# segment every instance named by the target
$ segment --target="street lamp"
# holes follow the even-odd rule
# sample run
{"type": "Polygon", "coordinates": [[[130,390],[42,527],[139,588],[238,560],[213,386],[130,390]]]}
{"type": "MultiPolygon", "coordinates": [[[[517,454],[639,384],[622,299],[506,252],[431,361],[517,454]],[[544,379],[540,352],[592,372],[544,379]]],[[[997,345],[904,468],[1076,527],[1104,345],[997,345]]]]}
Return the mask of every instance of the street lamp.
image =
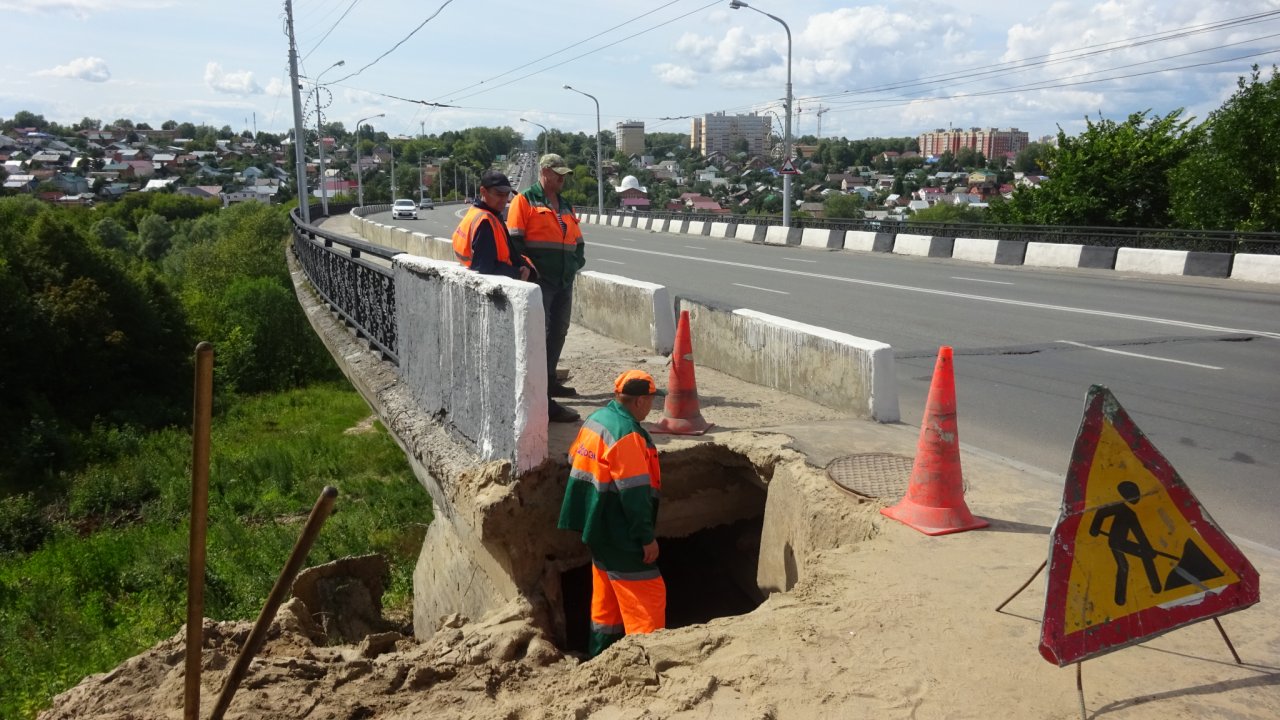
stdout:
{"type": "Polygon", "coordinates": [[[320,86],[320,78],[331,69],[343,66],[346,61],[340,60],[324,70],[316,77],[314,90],[316,102],[317,126],[317,136],[319,151],[322,211],[324,215],[328,216],[327,193],[327,179],[325,175],[325,162],[322,129],[322,117],[319,92],[320,86]]]}
{"type": "MultiPolygon", "coordinates": [[[[773,15],[752,7],[741,0],[731,0],[729,4],[731,9],[747,8],[764,15],[781,24],[786,32],[788,46],[787,59],[787,73],[785,107],[784,140],[784,164],[791,162],[791,132],[792,98],[791,63],[792,53],[792,41],[789,26],[781,19],[773,15]]],[[[784,227],[791,228],[791,174],[783,174],[783,191],[784,201],[782,222],[784,227]]]]}
{"type": "Polygon", "coordinates": [[[520,121],[532,124],[542,128],[544,137],[544,155],[549,153],[548,142],[549,130],[543,125],[523,118],[519,118],[520,121]]]}
{"type": "Polygon", "coordinates": [[[358,120],[355,128],[356,140],[355,138],[356,150],[356,171],[358,182],[358,199],[360,208],[364,206],[363,198],[362,175],[362,170],[360,166],[359,135],[359,131],[360,125],[370,119],[382,118],[386,116],[384,112],[379,114],[358,120]]]}
{"type": "Polygon", "coordinates": [[[598,211],[601,216],[604,216],[603,203],[603,183],[601,151],[601,136],[600,113],[599,102],[594,96],[565,84],[563,88],[586,96],[594,101],[596,108],[597,130],[596,138],[597,152],[597,161],[596,165],[597,173],[598,195],[598,211]]]}

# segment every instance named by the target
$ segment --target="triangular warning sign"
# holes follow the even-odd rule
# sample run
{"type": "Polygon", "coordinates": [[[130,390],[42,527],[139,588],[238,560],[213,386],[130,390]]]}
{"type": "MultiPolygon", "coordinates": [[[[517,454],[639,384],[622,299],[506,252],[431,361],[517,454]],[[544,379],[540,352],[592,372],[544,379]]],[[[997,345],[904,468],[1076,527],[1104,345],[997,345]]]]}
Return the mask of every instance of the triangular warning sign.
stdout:
{"type": "Polygon", "coordinates": [[[1259,601],[1258,572],[1219,528],[1172,467],[1135,424],[1106,387],[1091,386],[1066,479],[1061,512],[1051,534],[1049,574],[1039,653],[1060,667],[1133,644],[1182,626],[1247,607],[1259,601]]]}
{"type": "Polygon", "coordinates": [[[783,174],[799,174],[791,159],[787,158],[783,163],[779,173],[783,174]]]}

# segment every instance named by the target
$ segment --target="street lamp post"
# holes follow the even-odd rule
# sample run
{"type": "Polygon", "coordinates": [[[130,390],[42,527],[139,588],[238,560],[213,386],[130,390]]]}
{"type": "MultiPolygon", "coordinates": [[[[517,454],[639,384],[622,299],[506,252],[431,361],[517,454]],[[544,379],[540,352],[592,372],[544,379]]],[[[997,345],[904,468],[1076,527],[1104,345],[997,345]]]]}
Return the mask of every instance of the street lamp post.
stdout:
{"type": "Polygon", "coordinates": [[[321,77],[330,70],[345,65],[345,60],[340,60],[324,70],[316,77],[314,90],[316,102],[317,128],[317,137],[319,152],[319,168],[322,208],[323,215],[328,216],[327,193],[327,179],[325,175],[325,166],[324,145],[322,129],[322,114],[320,106],[320,97],[319,93],[321,77]]]}
{"type": "Polygon", "coordinates": [[[544,141],[544,155],[548,153],[548,141],[549,131],[546,126],[523,118],[519,118],[520,121],[535,125],[543,129],[544,141]]]}
{"type": "Polygon", "coordinates": [[[359,131],[360,125],[368,120],[385,117],[385,112],[379,114],[358,120],[355,129],[356,139],[355,137],[356,151],[356,171],[358,182],[358,200],[360,208],[364,206],[363,196],[362,175],[362,170],[360,166],[359,135],[359,131]]]}
{"type": "MultiPolygon", "coordinates": [[[[789,27],[783,20],[773,15],[752,7],[741,0],[730,0],[730,9],[747,8],[764,15],[781,24],[786,32],[788,48],[787,55],[787,73],[785,107],[784,140],[784,163],[789,163],[791,159],[792,76],[792,41],[789,27]]],[[[790,228],[792,203],[791,198],[791,174],[783,174],[783,192],[784,202],[782,223],[784,227],[790,228]]]]}
{"type": "Polygon", "coordinates": [[[563,88],[586,96],[594,101],[596,108],[597,130],[596,138],[597,160],[596,164],[598,191],[598,211],[601,216],[604,216],[603,203],[603,176],[601,152],[601,131],[599,102],[593,95],[573,88],[566,83],[563,88]]]}

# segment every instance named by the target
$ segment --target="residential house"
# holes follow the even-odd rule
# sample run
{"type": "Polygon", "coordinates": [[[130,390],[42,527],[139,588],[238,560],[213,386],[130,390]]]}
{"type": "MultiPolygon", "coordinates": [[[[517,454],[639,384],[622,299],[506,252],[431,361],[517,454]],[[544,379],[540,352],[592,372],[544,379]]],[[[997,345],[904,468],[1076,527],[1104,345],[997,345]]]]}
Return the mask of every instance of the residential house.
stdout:
{"type": "Polygon", "coordinates": [[[125,164],[132,168],[134,177],[139,178],[148,178],[154,175],[155,171],[155,167],[151,160],[148,159],[144,160],[139,160],[125,161],[125,164]]]}
{"type": "Polygon", "coordinates": [[[141,192],[149,192],[168,189],[175,187],[179,179],[178,177],[168,177],[166,178],[154,178],[149,180],[143,188],[141,188],[141,192]]]}
{"type": "Polygon", "coordinates": [[[21,192],[28,193],[33,192],[38,185],[38,181],[35,175],[27,173],[16,173],[8,175],[4,180],[3,188],[7,190],[15,190],[21,192]]]}
{"type": "Polygon", "coordinates": [[[199,198],[219,198],[222,190],[221,186],[188,186],[186,187],[180,187],[175,190],[175,194],[186,195],[199,198]]]}
{"type": "Polygon", "coordinates": [[[634,176],[629,175],[623,178],[620,186],[616,186],[615,190],[620,197],[620,204],[623,208],[638,209],[649,209],[650,201],[646,187],[639,185],[638,179],[634,176]]]}

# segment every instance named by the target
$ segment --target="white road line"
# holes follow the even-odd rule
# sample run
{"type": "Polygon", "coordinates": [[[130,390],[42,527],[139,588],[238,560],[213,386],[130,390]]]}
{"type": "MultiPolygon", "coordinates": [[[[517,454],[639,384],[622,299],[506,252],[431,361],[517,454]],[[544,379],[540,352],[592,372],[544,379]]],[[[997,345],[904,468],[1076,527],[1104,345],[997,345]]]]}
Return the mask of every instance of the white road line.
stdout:
{"type": "Polygon", "coordinates": [[[1090,349],[1097,350],[1103,352],[1158,361],[1190,366],[1213,370],[1222,370],[1222,367],[1208,365],[1153,356],[1107,348],[1091,346],[1086,344],[1071,341],[1059,340],[1055,342],[1090,349]]]}
{"type": "Polygon", "coordinates": [[[732,283],[733,285],[745,288],[753,289],[768,292],[779,294],[787,295],[791,294],[788,292],[775,290],[756,286],[738,283],[732,283]]]}
{"type": "Polygon", "coordinates": [[[596,258],[595,260],[598,262],[614,264],[623,265],[627,264],[625,262],[596,258]]]}
{"type": "Polygon", "coordinates": [[[1015,285],[1011,282],[994,281],[982,279],[955,276],[951,276],[951,279],[994,284],[1007,285],[1015,285]]]}
{"type": "Polygon", "coordinates": [[[658,256],[668,259],[679,259],[756,270],[829,280],[839,282],[965,299],[993,303],[1092,316],[1138,321],[1217,333],[1243,334],[1280,340],[1280,332],[1272,332],[1219,326],[1147,316],[985,296],[913,286],[867,280],[789,269],[676,254],[668,252],[616,246],[596,242],[597,246],[658,256]]]}
{"type": "Polygon", "coordinates": [[[815,263],[818,261],[806,259],[792,258],[782,258],[782,259],[795,262],[811,263],[815,263]]]}
{"type": "Polygon", "coordinates": [[[685,245],[684,247],[691,249],[700,250],[704,250],[707,248],[703,247],[695,246],[691,246],[685,245]]]}

